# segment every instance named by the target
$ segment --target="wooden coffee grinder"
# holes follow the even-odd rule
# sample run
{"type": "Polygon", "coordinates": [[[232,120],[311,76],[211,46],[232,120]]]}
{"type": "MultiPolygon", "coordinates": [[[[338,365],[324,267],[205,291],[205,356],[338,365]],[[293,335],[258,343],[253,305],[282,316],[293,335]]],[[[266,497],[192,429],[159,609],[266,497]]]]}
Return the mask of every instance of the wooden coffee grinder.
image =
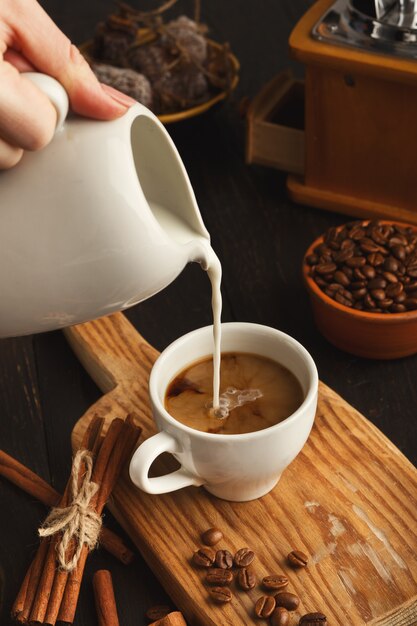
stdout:
{"type": "Polygon", "coordinates": [[[290,37],[290,47],[293,57],[305,65],[305,132],[304,173],[290,176],[288,180],[289,195],[297,202],[359,216],[381,216],[417,223],[417,0],[318,0],[297,24],[290,37]]]}

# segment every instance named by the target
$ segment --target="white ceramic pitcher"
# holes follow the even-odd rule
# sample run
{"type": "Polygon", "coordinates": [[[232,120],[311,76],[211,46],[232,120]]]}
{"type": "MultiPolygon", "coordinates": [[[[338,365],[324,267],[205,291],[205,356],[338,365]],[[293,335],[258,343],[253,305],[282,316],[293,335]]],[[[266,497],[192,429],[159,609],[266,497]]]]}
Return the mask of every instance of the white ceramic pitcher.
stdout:
{"type": "Polygon", "coordinates": [[[57,110],[57,129],[52,142],[40,152],[24,154],[21,162],[11,170],[0,172],[0,338],[50,330],[78,323],[124,309],[151,296],[169,284],[189,261],[203,262],[210,254],[209,235],[202,221],[186,171],[174,144],[158,119],[144,106],[135,103],[122,117],[110,122],[97,121],[70,115],[67,119],[68,99],[65,90],[54,78],[29,72],[29,77],[48,95],[57,110]]]}

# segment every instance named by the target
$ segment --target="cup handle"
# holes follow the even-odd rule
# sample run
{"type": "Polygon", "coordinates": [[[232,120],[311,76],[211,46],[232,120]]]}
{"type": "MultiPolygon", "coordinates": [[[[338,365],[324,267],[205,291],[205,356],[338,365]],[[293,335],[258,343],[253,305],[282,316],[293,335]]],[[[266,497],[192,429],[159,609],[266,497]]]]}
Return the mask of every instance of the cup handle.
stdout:
{"type": "Polygon", "coordinates": [[[132,482],[141,489],[146,492],[152,494],[162,494],[177,490],[190,485],[201,486],[204,481],[182,467],[180,469],[160,477],[149,478],[148,474],[153,461],[160,455],[165,452],[173,454],[181,452],[180,445],[174,437],[166,432],[163,431],[151,437],[141,444],[134,454],[131,461],[129,471],[132,482]]]}
{"type": "Polygon", "coordinates": [[[62,85],[54,78],[48,75],[36,72],[25,72],[24,75],[42,91],[48,97],[55,108],[57,113],[56,131],[55,132],[61,129],[68,113],[69,105],[69,101],[67,93],[62,85]]]}

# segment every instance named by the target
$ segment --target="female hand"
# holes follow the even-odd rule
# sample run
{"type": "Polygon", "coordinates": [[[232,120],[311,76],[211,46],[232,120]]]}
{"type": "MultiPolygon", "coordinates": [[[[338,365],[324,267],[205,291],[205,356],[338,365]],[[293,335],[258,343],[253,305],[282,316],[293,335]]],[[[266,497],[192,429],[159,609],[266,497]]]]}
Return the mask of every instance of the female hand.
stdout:
{"type": "Polygon", "coordinates": [[[82,115],[102,120],[110,120],[122,115],[135,101],[122,93],[98,82],[89,66],[78,50],[59,29],[35,0],[1,0],[0,5],[0,169],[13,167],[21,158],[24,150],[38,150],[48,144],[53,137],[56,121],[56,111],[47,97],[20,72],[39,71],[57,78],[67,91],[72,109],[82,115]]]}

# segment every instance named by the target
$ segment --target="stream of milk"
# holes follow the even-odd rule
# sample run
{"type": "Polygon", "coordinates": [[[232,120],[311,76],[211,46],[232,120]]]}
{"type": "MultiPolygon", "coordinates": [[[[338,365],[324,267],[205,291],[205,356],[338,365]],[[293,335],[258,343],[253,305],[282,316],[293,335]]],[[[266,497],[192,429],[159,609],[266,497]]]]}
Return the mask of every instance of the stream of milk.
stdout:
{"type": "Polygon", "coordinates": [[[222,269],[220,261],[214,251],[208,243],[206,239],[199,235],[185,222],[172,212],[161,206],[154,203],[150,203],[151,209],[154,215],[161,226],[170,237],[180,244],[184,244],[192,241],[199,240],[202,242],[201,251],[201,266],[206,270],[211,283],[212,297],[213,333],[213,411],[219,411],[219,418],[225,417],[219,407],[220,403],[220,374],[221,352],[221,315],[222,307],[221,284],[222,269]]]}

